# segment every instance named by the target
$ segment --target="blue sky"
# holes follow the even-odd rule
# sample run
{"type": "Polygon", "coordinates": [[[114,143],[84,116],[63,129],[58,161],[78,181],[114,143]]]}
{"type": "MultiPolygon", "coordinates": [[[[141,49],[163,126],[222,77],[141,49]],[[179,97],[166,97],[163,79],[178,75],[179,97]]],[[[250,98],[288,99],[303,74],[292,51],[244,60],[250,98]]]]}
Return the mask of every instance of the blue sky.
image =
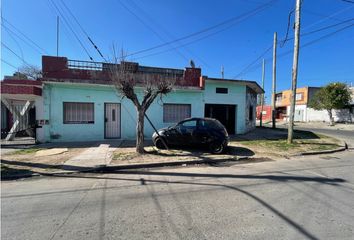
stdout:
{"type": "MultiPolygon", "coordinates": [[[[233,78],[254,80],[261,84],[261,58],[248,71],[242,71],[272,45],[274,32],[278,32],[278,38],[283,39],[286,33],[289,13],[294,8],[295,0],[226,0],[222,1],[202,0],[189,1],[185,0],[172,1],[154,0],[74,0],[3,0],[1,8],[3,18],[1,32],[1,60],[1,79],[5,75],[11,75],[19,66],[24,65],[23,61],[4,46],[5,45],[30,64],[41,66],[41,54],[56,55],[56,16],[59,15],[54,4],[60,9],[89,53],[95,61],[102,61],[75,20],[66,9],[62,2],[70,9],[83,28],[99,48],[106,58],[112,56],[112,46],[123,48],[129,54],[186,36],[215,25],[228,19],[249,13],[269,2],[265,9],[245,18],[241,21],[235,20],[198,35],[156,49],[131,56],[129,60],[138,61],[140,65],[182,68],[189,65],[189,60],[193,59],[196,65],[201,67],[203,75],[220,78],[220,68],[224,66],[226,78],[233,78]],[[17,28],[42,49],[33,46],[22,39],[26,38],[13,27],[17,28]],[[14,66],[7,65],[4,61],[14,66]]],[[[313,44],[300,48],[298,87],[307,86],[320,86],[332,81],[339,81],[354,84],[354,22],[339,23],[354,17],[354,4],[339,0],[303,0],[301,33],[311,32],[328,26],[339,25],[301,37],[301,46],[315,40],[313,44]],[[326,38],[321,38],[351,24],[351,26],[326,38]]],[[[293,40],[289,40],[283,47],[278,47],[277,91],[291,88],[291,76],[293,40]]],[[[78,60],[89,60],[88,56],[61,17],[59,55],[78,60]]],[[[268,99],[271,88],[272,50],[263,55],[266,59],[266,71],[265,88],[268,99]]],[[[289,29],[289,38],[293,38],[293,28],[289,29]]]]}

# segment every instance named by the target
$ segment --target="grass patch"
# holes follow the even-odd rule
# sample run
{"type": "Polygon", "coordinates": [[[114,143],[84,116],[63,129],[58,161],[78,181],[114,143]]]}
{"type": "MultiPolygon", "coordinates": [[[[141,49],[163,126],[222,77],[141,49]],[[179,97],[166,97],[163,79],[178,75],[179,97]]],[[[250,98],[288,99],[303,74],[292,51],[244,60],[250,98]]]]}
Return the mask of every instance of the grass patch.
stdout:
{"type": "Polygon", "coordinates": [[[23,149],[12,152],[7,154],[8,155],[19,155],[30,154],[35,153],[40,150],[44,150],[41,148],[29,148],[27,149],[23,149]]]}
{"type": "Polygon", "coordinates": [[[120,160],[118,161],[130,160],[138,156],[139,154],[135,152],[115,152],[114,151],[112,160],[120,160]]]}
{"type": "Polygon", "coordinates": [[[256,149],[260,152],[286,153],[289,152],[297,152],[318,151],[331,150],[335,149],[339,147],[339,145],[330,140],[335,140],[327,137],[319,139],[298,139],[294,140],[292,144],[288,144],[286,140],[260,140],[238,141],[233,142],[236,144],[241,144],[248,147],[252,150],[252,149],[256,149]]]}

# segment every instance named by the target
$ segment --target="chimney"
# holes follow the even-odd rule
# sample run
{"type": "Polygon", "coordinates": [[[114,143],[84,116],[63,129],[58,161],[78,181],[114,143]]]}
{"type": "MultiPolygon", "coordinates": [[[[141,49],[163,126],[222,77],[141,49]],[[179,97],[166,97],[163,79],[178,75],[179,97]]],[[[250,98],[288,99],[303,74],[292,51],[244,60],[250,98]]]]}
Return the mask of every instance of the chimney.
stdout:
{"type": "Polygon", "coordinates": [[[196,68],[186,67],[184,73],[184,81],[186,86],[190,86],[201,87],[200,84],[200,78],[202,77],[201,72],[201,68],[196,68]]]}

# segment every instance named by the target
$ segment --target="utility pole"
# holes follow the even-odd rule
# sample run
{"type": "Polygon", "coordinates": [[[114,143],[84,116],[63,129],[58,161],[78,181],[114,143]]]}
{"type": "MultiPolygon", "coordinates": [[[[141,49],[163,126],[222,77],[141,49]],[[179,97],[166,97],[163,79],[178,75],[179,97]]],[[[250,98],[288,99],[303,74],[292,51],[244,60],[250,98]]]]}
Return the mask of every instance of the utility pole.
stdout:
{"type": "Polygon", "coordinates": [[[59,16],[57,16],[57,56],[58,58],[59,48],[59,16]]]}
{"type": "MultiPolygon", "coordinates": [[[[261,105],[260,120],[260,127],[262,127],[263,110],[264,102],[264,93],[262,93],[261,96],[261,105]]],[[[262,66],[262,88],[264,91],[264,86],[265,70],[265,59],[263,59],[262,66]]]]}
{"type": "Polygon", "coordinates": [[[277,42],[277,32],[274,33],[273,50],[273,62],[272,81],[272,97],[271,101],[272,105],[272,128],[275,128],[276,126],[276,60],[277,42]]]}
{"type": "Polygon", "coordinates": [[[291,101],[289,119],[288,132],[288,136],[287,143],[290,144],[293,142],[293,135],[294,115],[296,99],[297,78],[298,70],[298,61],[299,53],[300,31],[300,22],[301,4],[301,0],[296,0],[295,22],[295,27],[294,48],[293,62],[292,73],[292,82],[291,101]]]}

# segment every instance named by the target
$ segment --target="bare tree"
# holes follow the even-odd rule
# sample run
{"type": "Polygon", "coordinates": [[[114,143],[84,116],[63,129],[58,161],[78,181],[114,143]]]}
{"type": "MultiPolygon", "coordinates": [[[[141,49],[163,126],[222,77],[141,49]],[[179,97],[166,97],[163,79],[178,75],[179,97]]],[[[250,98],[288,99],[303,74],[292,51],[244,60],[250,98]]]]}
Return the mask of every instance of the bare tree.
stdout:
{"type": "Polygon", "coordinates": [[[32,79],[34,80],[38,79],[42,77],[42,72],[40,68],[34,65],[23,65],[25,66],[21,66],[18,70],[19,73],[24,75],[27,76],[28,79],[32,79]]]}
{"type": "Polygon", "coordinates": [[[176,79],[176,75],[167,72],[161,74],[143,73],[137,72],[137,64],[135,63],[125,61],[123,51],[120,59],[114,57],[113,63],[109,65],[110,75],[111,81],[119,95],[132,101],[136,109],[137,114],[136,137],[136,152],[143,154],[144,152],[144,127],[145,113],[157,97],[163,98],[161,96],[168,94],[172,89],[176,79]]]}

